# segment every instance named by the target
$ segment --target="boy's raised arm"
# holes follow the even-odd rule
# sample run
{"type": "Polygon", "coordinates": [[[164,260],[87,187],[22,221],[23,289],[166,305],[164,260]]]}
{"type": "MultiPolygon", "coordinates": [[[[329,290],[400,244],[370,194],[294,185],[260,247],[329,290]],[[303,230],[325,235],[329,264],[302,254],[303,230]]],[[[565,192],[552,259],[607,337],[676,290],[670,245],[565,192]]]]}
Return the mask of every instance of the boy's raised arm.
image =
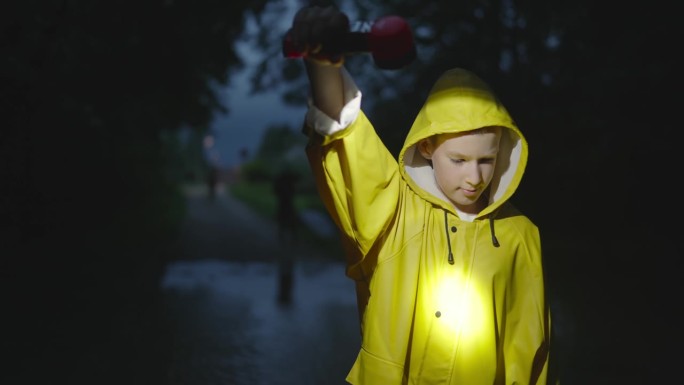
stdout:
{"type": "Polygon", "coordinates": [[[330,117],[339,122],[340,118],[340,113],[344,105],[344,90],[341,69],[339,66],[322,63],[309,59],[305,59],[305,65],[310,84],[312,101],[317,108],[330,117]]]}
{"type": "Polygon", "coordinates": [[[344,58],[342,54],[331,51],[335,44],[335,41],[339,41],[340,37],[349,31],[349,21],[347,16],[332,6],[324,7],[311,6],[300,9],[295,15],[292,27],[289,32],[292,44],[304,55],[304,61],[310,85],[313,104],[325,114],[339,122],[340,118],[340,112],[344,106],[344,89],[341,68],[344,58]]]}

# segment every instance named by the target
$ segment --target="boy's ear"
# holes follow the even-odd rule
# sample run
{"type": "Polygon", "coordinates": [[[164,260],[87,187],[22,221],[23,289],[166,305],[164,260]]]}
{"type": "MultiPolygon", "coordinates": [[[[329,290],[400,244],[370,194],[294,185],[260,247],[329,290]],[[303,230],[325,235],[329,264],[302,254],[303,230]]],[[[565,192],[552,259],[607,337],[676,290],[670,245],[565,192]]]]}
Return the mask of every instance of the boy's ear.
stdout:
{"type": "Polygon", "coordinates": [[[424,139],[419,142],[417,146],[420,153],[425,159],[430,160],[431,160],[432,156],[433,150],[432,142],[428,139],[424,139]]]}

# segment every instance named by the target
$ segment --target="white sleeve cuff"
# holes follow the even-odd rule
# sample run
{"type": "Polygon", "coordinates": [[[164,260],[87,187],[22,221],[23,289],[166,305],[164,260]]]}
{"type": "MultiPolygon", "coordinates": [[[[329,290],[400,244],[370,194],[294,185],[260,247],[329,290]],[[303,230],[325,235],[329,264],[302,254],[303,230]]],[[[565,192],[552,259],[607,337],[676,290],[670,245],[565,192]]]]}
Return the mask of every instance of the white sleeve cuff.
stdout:
{"type": "Polygon", "coordinates": [[[306,114],[305,119],[306,124],[311,127],[320,134],[326,136],[331,135],[348,127],[356,118],[359,114],[362,94],[349,74],[343,66],[342,71],[344,98],[345,104],[340,113],[339,121],[332,118],[317,108],[309,97],[309,108],[306,114]]]}

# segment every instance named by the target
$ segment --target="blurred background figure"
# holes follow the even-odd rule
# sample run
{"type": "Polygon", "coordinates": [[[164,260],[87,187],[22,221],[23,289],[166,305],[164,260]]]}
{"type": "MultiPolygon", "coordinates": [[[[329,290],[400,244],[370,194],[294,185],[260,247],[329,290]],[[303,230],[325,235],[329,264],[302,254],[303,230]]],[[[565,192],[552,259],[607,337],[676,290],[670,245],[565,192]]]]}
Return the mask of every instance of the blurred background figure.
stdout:
{"type": "Polygon", "coordinates": [[[297,174],[287,168],[283,168],[273,179],[273,193],[275,194],[277,203],[275,216],[278,228],[278,236],[282,249],[279,254],[279,278],[278,301],[282,303],[287,303],[291,302],[291,295],[293,283],[294,257],[294,247],[297,243],[299,219],[294,202],[296,191],[297,174]]]}
{"type": "Polygon", "coordinates": [[[210,166],[207,174],[208,194],[209,199],[213,202],[216,198],[216,193],[218,182],[218,177],[219,171],[215,165],[210,166]]]}
{"type": "Polygon", "coordinates": [[[212,132],[206,135],[203,140],[204,153],[204,157],[206,164],[206,171],[207,193],[210,201],[215,201],[219,182],[219,174],[221,158],[219,150],[216,145],[217,134],[212,132]]]}
{"type": "Polygon", "coordinates": [[[278,234],[280,242],[284,246],[292,245],[296,244],[299,220],[296,208],[295,209],[294,199],[296,192],[296,185],[298,178],[297,174],[289,170],[285,169],[275,176],[273,183],[273,191],[277,198],[276,217],[278,228],[278,234]]]}

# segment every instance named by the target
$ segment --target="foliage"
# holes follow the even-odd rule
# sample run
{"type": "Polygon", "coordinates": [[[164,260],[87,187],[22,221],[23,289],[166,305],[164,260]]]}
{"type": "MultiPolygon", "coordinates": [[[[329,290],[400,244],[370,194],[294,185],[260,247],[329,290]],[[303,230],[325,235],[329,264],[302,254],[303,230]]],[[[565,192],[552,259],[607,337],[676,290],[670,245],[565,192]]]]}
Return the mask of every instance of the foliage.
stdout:
{"type": "Polygon", "coordinates": [[[283,171],[290,171],[294,172],[301,178],[307,178],[310,173],[308,163],[305,157],[305,151],[306,137],[286,125],[275,125],[266,129],[263,135],[257,151],[253,159],[242,166],[242,173],[243,177],[252,182],[263,182],[274,179],[275,175],[283,171]]]}
{"type": "Polygon", "coordinates": [[[15,2],[12,9],[0,15],[5,53],[0,61],[0,94],[3,122],[1,149],[4,179],[9,181],[1,207],[3,216],[20,236],[15,241],[32,240],[34,236],[62,236],[69,232],[96,231],[97,226],[83,226],[114,217],[161,218],[155,204],[167,201],[164,195],[176,193],[170,186],[179,181],[177,170],[182,162],[182,150],[166,133],[186,126],[202,132],[215,111],[223,108],[214,91],[215,84],[228,84],[230,70],[241,66],[240,60],[230,48],[242,30],[243,13],[260,11],[265,1],[228,2],[206,0],[194,1],[140,2],[37,1],[15,2]]]}
{"type": "MultiPolygon", "coordinates": [[[[652,195],[668,195],[659,187],[646,191],[638,186],[666,186],[676,173],[677,120],[671,117],[678,99],[665,95],[677,95],[676,80],[680,78],[674,47],[681,32],[673,5],[658,0],[644,8],[614,2],[578,1],[444,1],[386,1],[342,0],[332,2],[356,20],[372,20],[391,13],[404,17],[413,28],[419,58],[396,72],[375,69],[370,55],[347,56],[345,64],[363,92],[362,106],[390,150],[397,155],[414,117],[437,76],[451,66],[472,69],[492,86],[525,134],[530,146],[530,156],[524,181],[512,199],[540,227],[548,256],[549,286],[555,303],[564,303],[578,325],[564,325],[591,331],[599,313],[621,325],[622,334],[638,327],[607,310],[632,308],[634,298],[648,297],[642,291],[644,272],[643,257],[656,255],[672,266],[674,256],[682,253],[672,229],[645,230],[639,212],[648,207],[650,221],[675,217],[671,207],[658,207],[652,195]]],[[[301,61],[275,61],[264,58],[253,81],[255,91],[274,90],[285,85],[283,101],[300,105],[306,103],[307,85],[301,61]]],[[[592,382],[572,371],[587,363],[579,352],[591,350],[606,336],[588,337],[572,354],[565,382],[592,382]]],[[[264,31],[259,36],[265,51],[277,54],[283,31],[264,31]]],[[[660,289],[649,289],[650,298],[660,298],[672,288],[661,282],[678,280],[674,278],[658,280],[660,289]]],[[[620,363],[629,361],[629,356],[614,360],[616,367],[606,367],[607,378],[619,379],[620,363]]],[[[646,275],[662,277],[665,272],[651,264],[646,275]]],[[[640,322],[662,325],[657,317],[639,316],[640,322]]],[[[565,346],[579,344],[566,335],[565,346]]],[[[616,348],[604,346],[611,356],[616,348]]],[[[651,381],[644,372],[641,381],[651,381]]],[[[665,365],[653,362],[653,368],[665,365]]]]}
{"type": "MultiPolygon", "coordinates": [[[[28,321],[50,319],[52,324],[65,326],[62,330],[30,329],[31,338],[60,341],[68,336],[72,343],[95,343],[95,339],[78,338],[88,329],[70,320],[89,319],[97,329],[109,324],[117,311],[151,302],[156,296],[163,269],[173,253],[173,244],[185,209],[179,189],[185,153],[172,134],[184,126],[202,133],[216,110],[229,110],[217,99],[216,86],[229,84],[231,72],[243,64],[232,47],[243,29],[244,14],[260,12],[267,0],[239,1],[193,0],[95,2],[91,1],[28,0],[4,5],[0,17],[0,44],[4,50],[0,60],[0,178],[3,182],[0,214],[5,291],[16,294],[7,302],[11,309],[25,309],[29,311],[10,311],[8,330],[20,330],[28,321]]],[[[5,342],[17,357],[37,357],[31,344],[18,332],[5,342]]],[[[61,363],[55,360],[54,368],[45,365],[43,372],[55,374],[61,363]]],[[[82,346],[69,349],[90,353],[92,347],[82,346]]]]}
{"type": "MultiPolygon", "coordinates": [[[[578,220],[577,213],[609,210],[611,217],[624,219],[631,214],[623,208],[639,204],[639,197],[632,196],[627,165],[646,172],[635,158],[674,154],[677,141],[660,142],[659,136],[641,137],[642,127],[655,126],[665,135],[675,135],[674,120],[650,111],[673,109],[674,98],[655,98],[641,95],[673,94],[672,80],[678,77],[673,51],[668,48],[677,34],[677,22],[672,20],[674,12],[659,11],[657,16],[626,5],[590,1],[568,2],[559,1],[533,2],[524,0],[502,1],[389,1],[375,3],[359,0],[332,1],[355,20],[373,20],[383,15],[394,14],[404,17],[413,28],[418,58],[405,68],[392,71],[377,70],[369,54],[348,56],[345,64],[364,93],[362,105],[390,150],[398,155],[408,129],[438,74],[449,68],[458,66],[471,69],[491,84],[526,135],[531,151],[525,182],[514,198],[517,204],[547,231],[567,233],[576,229],[567,218],[578,220]],[[571,186],[591,186],[594,191],[625,191],[611,198],[611,206],[591,194],[578,196],[571,186]],[[579,153],[582,165],[601,165],[611,172],[590,173],[576,162],[579,153]]],[[[284,85],[283,100],[301,105],[306,102],[307,88],[303,67],[299,61],[278,62],[265,58],[254,78],[254,90],[269,90],[284,85]]],[[[282,31],[260,32],[266,53],[281,45],[282,31]]],[[[600,228],[591,228],[591,233],[600,233],[600,228]]],[[[665,5],[657,1],[656,8],[665,5]]]]}
{"type": "MultiPolygon", "coordinates": [[[[276,201],[271,182],[260,182],[262,183],[247,181],[243,180],[231,186],[230,190],[230,194],[245,203],[262,216],[270,218],[275,214],[276,201]]],[[[296,185],[296,195],[294,199],[294,204],[297,210],[301,211],[306,210],[313,210],[325,214],[325,209],[317,193],[313,193],[303,190],[301,184],[296,185]]]]}
{"type": "Polygon", "coordinates": [[[294,131],[287,125],[276,125],[268,128],[265,132],[257,152],[258,157],[276,160],[285,157],[291,149],[297,146],[303,146],[307,139],[300,133],[294,131]]]}
{"type": "Polygon", "coordinates": [[[229,193],[236,198],[243,202],[259,215],[265,218],[274,218],[276,210],[276,200],[272,190],[272,186],[270,182],[266,181],[259,182],[243,180],[231,186],[229,193]]]}
{"type": "MultiPolygon", "coordinates": [[[[363,106],[375,124],[376,129],[393,153],[398,154],[407,131],[437,75],[448,68],[458,66],[473,70],[490,83],[525,133],[531,145],[532,156],[523,194],[517,194],[516,198],[525,211],[541,222],[555,226],[553,218],[546,217],[550,211],[538,204],[552,188],[552,194],[569,203],[567,214],[578,212],[582,206],[599,210],[600,200],[578,200],[566,187],[569,180],[582,179],[586,174],[572,163],[573,155],[559,149],[568,149],[567,143],[574,143],[573,148],[584,154],[585,162],[610,164],[616,167],[629,161],[630,154],[644,143],[635,137],[639,127],[657,119],[660,129],[670,133],[674,132],[673,121],[649,114],[636,94],[647,95],[673,89],[669,80],[677,75],[672,50],[667,48],[677,31],[672,15],[659,12],[657,17],[630,6],[585,0],[580,2],[514,0],[510,1],[398,1],[370,2],[359,0],[330,1],[350,15],[353,20],[373,20],[383,15],[394,14],[404,17],[413,28],[418,54],[417,60],[401,70],[385,71],[376,69],[369,54],[348,56],[346,65],[364,93],[363,106]]],[[[259,72],[254,78],[254,89],[259,91],[287,85],[282,97],[285,101],[301,105],[306,102],[307,86],[300,61],[273,62],[268,55],[258,68],[259,72]]],[[[281,44],[283,31],[259,31],[265,52],[274,52],[281,44]]],[[[612,181],[598,175],[587,183],[607,188],[622,181],[618,171],[612,181]]],[[[652,155],[657,142],[645,146],[652,155]]],[[[671,107],[672,98],[661,101],[671,107]]],[[[655,110],[660,106],[652,103],[647,105],[655,110]]],[[[617,210],[613,215],[623,215],[624,211],[617,210]]]]}
{"type": "MultiPolygon", "coordinates": [[[[233,47],[243,30],[246,13],[254,16],[253,46],[263,52],[263,60],[255,65],[254,92],[272,92],[284,85],[283,100],[303,106],[308,91],[300,61],[272,59],[280,57],[283,31],[273,27],[284,17],[284,0],[181,0],[147,1],[26,0],[5,5],[0,13],[0,118],[0,157],[2,248],[5,293],[12,293],[9,316],[7,330],[19,330],[27,320],[50,320],[53,325],[68,325],[68,315],[91,309],[86,319],[99,325],[110,319],[112,307],[144,303],[152,296],[184,210],[178,188],[190,156],[172,134],[186,127],[201,137],[215,110],[231,110],[220,103],[214,89],[230,84],[231,73],[243,65],[233,47]]],[[[405,17],[414,28],[419,57],[414,63],[398,71],[377,71],[368,55],[349,57],[346,64],[364,92],[363,105],[388,147],[397,154],[406,131],[438,73],[454,65],[472,69],[491,84],[529,138],[531,153],[525,181],[513,199],[539,225],[552,253],[549,265],[556,296],[631,310],[635,298],[647,303],[667,302],[656,289],[646,292],[632,288],[645,275],[658,276],[660,282],[679,282],[650,266],[673,266],[668,257],[682,254],[671,228],[654,230],[634,220],[646,212],[651,224],[671,213],[654,196],[666,198],[677,153],[677,121],[667,112],[676,111],[679,71],[674,57],[679,13],[657,0],[645,8],[586,0],[572,1],[394,1],[349,0],[334,2],[360,20],[370,20],[389,13],[405,17]],[[658,256],[659,263],[643,263],[643,257],[658,256]]],[[[301,143],[291,139],[283,128],[273,128],[254,167],[261,183],[285,163],[301,172],[303,191],[315,192],[307,167],[300,159],[284,162],[293,153],[302,154],[301,143]]],[[[68,340],[87,329],[80,323],[63,330],[31,329],[32,336],[68,340]]],[[[37,357],[21,333],[16,333],[6,342],[14,357],[37,357]]],[[[598,319],[593,311],[576,305],[572,313],[578,319],[598,319]]],[[[56,363],[42,371],[53,376],[61,367],[56,363]]],[[[636,329],[621,321],[623,337],[636,329]]],[[[639,345],[611,351],[640,351],[639,345]]],[[[599,337],[594,342],[619,340],[599,337]]]]}
{"type": "Polygon", "coordinates": [[[263,215],[271,218],[275,212],[276,199],[273,189],[273,184],[277,176],[284,172],[292,173],[296,176],[294,205],[299,211],[310,209],[318,211],[326,215],[325,210],[317,191],[305,155],[305,147],[307,138],[299,132],[295,131],[286,125],[275,125],[266,129],[253,159],[242,166],[241,171],[241,180],[231,187],[231,193],[263,215]]]}
{"type": "MultiPolygon", "coordinates": [[[[258,182],[254,181],[243,180],[231,186],[229,193],[234,197],[247,205],[252,210],[260,216],[271,220],[275,218],[277,204],[271,181],[262,181],[258,182]]],[[[324,237],[320,235],[304,223],[300,223],[301,227],[299,233],[303,241],[315,246],[324,248],[327,254],[334,258],[341,260],[341,253],[342,249],[338,237],[324,237]]],[[[314,211],[324,216],[328,216],[327,212],[317,192],[308,190],[301,182],[296,185],[296,194],[294,198],[294,206],[298,212],[310,211],[314,211]]]]}
{"type": "Polygon", "coordinates": [[[259,158],[255,158],[250,161],[245,163],[241,168],[241,175],[242,179],[252,183],[268,183],[275,175],[273,168],[269,162],[265,159],[259,158]]]}

